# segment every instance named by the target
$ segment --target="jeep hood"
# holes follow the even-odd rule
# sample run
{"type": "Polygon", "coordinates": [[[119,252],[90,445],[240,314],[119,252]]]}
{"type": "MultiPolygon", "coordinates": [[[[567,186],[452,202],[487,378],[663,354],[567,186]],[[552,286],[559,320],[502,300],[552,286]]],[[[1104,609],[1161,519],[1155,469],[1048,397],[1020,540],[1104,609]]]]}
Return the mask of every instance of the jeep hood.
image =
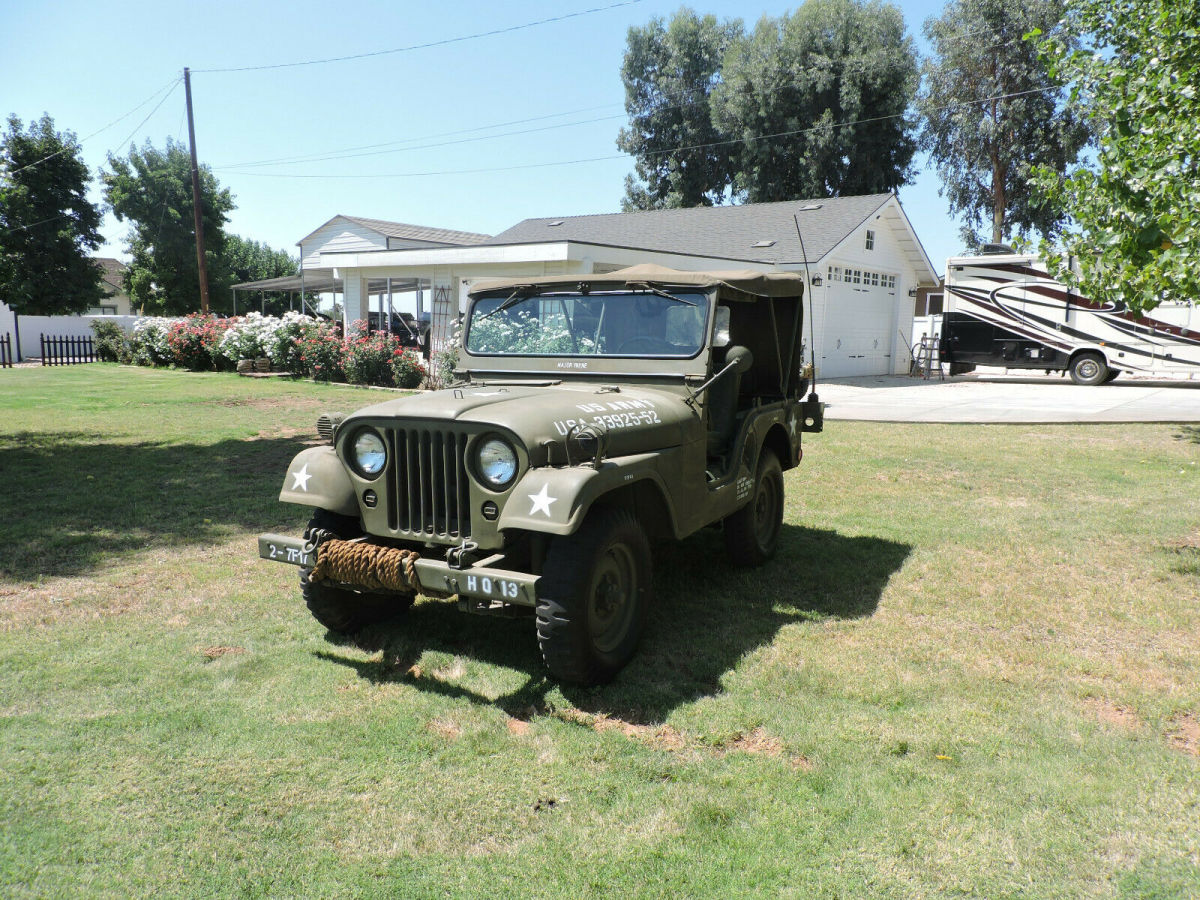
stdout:
{"type": "Polygon", "coordinates": [[[511,385],[475,385],[402,397],[355,411],[340,427],[355,421],[399,420],[435,426],[440,422],[479,424],[481,431],[490,426],[510,432],[530,449],[549,441],[560,443],[576,424],[597,425],[608,432],[608,455],[615,456],[681,445],[688,426],[694,427],[698,416],[677,393],[638,386],[622,385],[618,391],[593,384],[543,386],[511,385]]]}

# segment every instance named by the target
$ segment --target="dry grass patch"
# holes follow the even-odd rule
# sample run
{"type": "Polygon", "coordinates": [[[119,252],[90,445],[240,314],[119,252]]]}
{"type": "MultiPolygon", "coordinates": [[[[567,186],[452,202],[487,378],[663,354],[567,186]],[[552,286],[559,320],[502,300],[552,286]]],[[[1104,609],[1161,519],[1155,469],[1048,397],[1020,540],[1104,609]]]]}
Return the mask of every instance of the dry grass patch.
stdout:
{"type": "Polygon", "coordinates": [[[215,660],[227,655],[242,655],[247,652],[244,647],[234,646],[212,646],[204,648],[197,648],[198,652],[208,660],[215,660]]]}
{"type": "Polygon", "coordinates": [[[1139,731],[1143,726],[1143,720],[1133,708],[1115,703],[1104,698],[1087,698],[1085,705],[1092,716],[1107,726],[1128,731],[1139,731]]]}
{"type": "Polygon", "coordinates": [[[1175,749],[1192,756],[1200,756],[1200,718],[1188,711],[1175,716],[1170,720],[1167,735],[1169,745],[1175,749]]]}

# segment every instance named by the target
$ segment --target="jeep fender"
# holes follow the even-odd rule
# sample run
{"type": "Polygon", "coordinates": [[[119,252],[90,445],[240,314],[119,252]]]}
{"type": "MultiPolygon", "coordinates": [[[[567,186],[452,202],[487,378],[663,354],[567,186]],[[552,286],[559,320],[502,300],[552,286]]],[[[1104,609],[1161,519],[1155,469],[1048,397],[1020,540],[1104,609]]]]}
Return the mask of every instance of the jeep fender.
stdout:
{"type": "Polygon", "coordinates": [[[651,465],[660,454],[650,453],[623,457],[619,460],[605,461],[598,470],[588,465],[559,468],[543,467],[529,470],[511,491],[498,522],[499,529],[517,529],[559,535],[572,534],[577,530],[594,502],[610,492],[647,480],[655,484],[663,494],[667,495],[666,487],[651,465]]]}
{"type": "Polygon", "coordinates": [[[344,515],[358,517],[359,510],[355,491],[342,463],[331,446],[321,446],[304,449],[290,463],[279,497],[279,501],[321,508],[344,515]]]}

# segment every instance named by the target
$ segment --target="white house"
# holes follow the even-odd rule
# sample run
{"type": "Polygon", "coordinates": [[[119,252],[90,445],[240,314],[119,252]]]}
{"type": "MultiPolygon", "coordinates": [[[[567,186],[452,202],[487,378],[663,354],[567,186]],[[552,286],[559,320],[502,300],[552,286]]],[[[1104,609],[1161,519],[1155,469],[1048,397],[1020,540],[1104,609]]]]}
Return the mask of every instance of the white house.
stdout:
{"type": "Polygon", "coordinates": [[[92,336],[91,323],[97,317],[103,316],[129,330],[138,318],[131,309],[130,300],[124,289],[123,278],[126,266],[117,259],[94,257],[95,261],[102,270],[101,278],[104,295],[98,305],[87,310],[86,314],[45,316],[22,315],[18,318],[7,305],[0,301],[0,336],[10,335],[20,358],[36,357],[41,351],[41,337],[88,337],[92,336]],[[16,346],[19,334],[19,348],[16,346]]]}
{"type": "Polygon", "coordinates": [[[825,377],[908,372],[914,300],[918,289],[937,286],[938,276],[894,193],[804,201],[662,210],[525,220],[494,237],[339,216],[301,240],[302,271],[314,277],[335,277],[343,288],[346,320],[365,319],[385,290],[430,292],[435,344],[445,339],[473,281],[488,277],[602,273],[642,262],[686,270],[742,268],[769,271],[808,271],[819,373],[825,377]]]}

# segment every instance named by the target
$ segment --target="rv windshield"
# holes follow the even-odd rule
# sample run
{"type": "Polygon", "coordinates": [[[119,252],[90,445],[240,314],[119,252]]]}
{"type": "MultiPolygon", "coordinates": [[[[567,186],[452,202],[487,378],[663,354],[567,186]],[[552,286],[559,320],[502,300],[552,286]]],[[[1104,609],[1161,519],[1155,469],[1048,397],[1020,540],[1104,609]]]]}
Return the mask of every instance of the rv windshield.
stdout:
{"type": "Polygon", "coordinates": [[[609,293],[541,294],[529,297],[491,296],[478,299],[471,308],[467,325],[466,348],[473,355],[692,358],[704,347],[708,306],[706,294],[691,292],[668,294],[664,292],[624,291],[609,293]]]}

